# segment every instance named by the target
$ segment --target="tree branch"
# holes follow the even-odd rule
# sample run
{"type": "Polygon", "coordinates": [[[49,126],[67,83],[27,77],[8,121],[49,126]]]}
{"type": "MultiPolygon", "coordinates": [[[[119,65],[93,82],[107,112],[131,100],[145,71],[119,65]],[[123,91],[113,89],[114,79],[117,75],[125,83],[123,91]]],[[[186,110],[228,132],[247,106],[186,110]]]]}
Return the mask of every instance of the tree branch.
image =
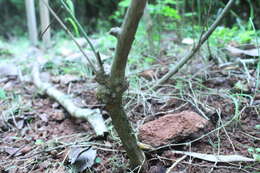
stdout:
{"type": "Polygon", "coordinates": [[[45,83],[40,80],[39,70],[39,66],[37,62],[33,65],[32,72],[32,76],[34,85],[43,93],[41,94],[45,94],[56,100],[59,104],[61,104],[68,113],[73,117],[83,119],[88,121],[91,125],[98,137],[99,136],[104,136],[108,131],[105,124],[104,120],[101,114],[98,109],[84,109],[76,107],[68,96],[64,94],[60,91],[55,88],[48,83],[45,83]]]}
{"type": "Polygon", "coordinates": [[[126,16],[125,16],[123,25],[121,27],[121,31],[119,36],[118,37],[118,41],[115,54],[114,60],[112,65],[111,74],[111,78],[117,78],[123,80],[125,75],[125,69],[129,52],[130,52],[131,47],[133,42],[140,18],[141,18],[146,4],[146,0],[132,0],[132,2],[129,8],[128,8],[126,16]]]}

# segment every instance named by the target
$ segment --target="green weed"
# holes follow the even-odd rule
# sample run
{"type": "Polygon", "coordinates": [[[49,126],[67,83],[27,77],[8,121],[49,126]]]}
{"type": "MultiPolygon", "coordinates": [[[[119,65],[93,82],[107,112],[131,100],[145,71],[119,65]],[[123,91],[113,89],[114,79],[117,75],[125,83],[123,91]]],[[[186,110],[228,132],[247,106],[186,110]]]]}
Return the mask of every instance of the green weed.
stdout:
{"type": "Polygon", "coordinates": [[[260,148],[249,147],[248,150],[248,151],[253,157],[257,162],[260,162],[260,148]]]}

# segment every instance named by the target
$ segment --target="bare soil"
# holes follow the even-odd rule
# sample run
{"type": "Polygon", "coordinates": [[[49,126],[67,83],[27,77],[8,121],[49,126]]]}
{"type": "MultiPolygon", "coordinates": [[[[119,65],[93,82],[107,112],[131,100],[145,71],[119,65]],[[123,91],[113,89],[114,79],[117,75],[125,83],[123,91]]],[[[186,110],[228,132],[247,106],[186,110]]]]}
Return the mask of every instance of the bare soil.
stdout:
{"type": "MultiPolygon", "coordinates": [[[[234,87],[238,81],[246,82],[246,78],[240,68],[236,69],[223,69],[216,65],[210,65],[208,69],[198,72],[194,78],[194,69],[200,69],[202,62],[194,61],[192,66],[186,67],[167,83],[167,86],[160,88],[161,100],[152,96],[144,102],[134,100],[127,109],[128,116],[136,132],[142,124],[159,118],[165,115],[185,111],[193,111],[200,115],[203,113],[209,117],[212,124],[211,128],[196,136],[189,136],[177,143],[183,143],[191,141],[203,135],[204,137],[187,145],[181,145],[161,148],[155,151],[146,151],[149,167],[146,173],[163,173],[177,160],[183,156],[180,154],[173,154],[169,151],[176,150],[189,151],[207,154],[231,155],[236,154],[252,158],[252,154],[247,150],[251,147],[260,148],[260,134],[256,127],[260,122],[260,95],[257,91],[253,101],[250,96],[255,94],[253,86],[249,86],[250,90],[242,91],[234,87]],[[225,127],[225,123],[232,119],[236,113],[240,113],[238,117],[225,127]],[[163,99],[162,95],[167,95],[167,99],[163,99]]],[[[60,173],[70,171],[70,166],[67,158],[70,147],[76,145],[91,146],[97,150],[97,160],[90,171],[100,173],[121,173],[130,172],[127,168],[129,161],[105,111],[102,112],[110,130],[110,134],[105,138],[96,138],[92,129],[87,122],[70,118],[67,112],[53,100],[45,96],[41,96],[33,85],[29,82],[21,82],[17,79],[9,79],[0,83],[0,88],[5,88],[8,94],[8,100],[0,100],[0,111],[2,115],[0,121],[0,170],[4,173],[24,173],[31,172],[35,173],[42,172],[60,173]]],[[[175,166],[171,173],[223,173],[260,172],[260,162],[214,163],[191,157],[187,157],[175,166]]],[[[102,108],[95,99],[95,82],[90,79],[82,79],[65,84],[61,82],[55,83],[60,89],[73,95],[76,103],[81,106],[91,108],[102,108]],[[93,86],[89,87],[90,82],[93,86]]],[[[165,69],[156,74],[151,71],[143,74],[143,80],[151,80],[154,75],[161,76],[166,73],[165,69]]],[[[132,93],[127,90],[125,102],[128,103],[132,100],[128,96],[132,93]]],[[[162,57],[162,61],[169,62],[169,57],[162,57]]],[[[252,70],[252,74],[256,72],[252,70]]]]}

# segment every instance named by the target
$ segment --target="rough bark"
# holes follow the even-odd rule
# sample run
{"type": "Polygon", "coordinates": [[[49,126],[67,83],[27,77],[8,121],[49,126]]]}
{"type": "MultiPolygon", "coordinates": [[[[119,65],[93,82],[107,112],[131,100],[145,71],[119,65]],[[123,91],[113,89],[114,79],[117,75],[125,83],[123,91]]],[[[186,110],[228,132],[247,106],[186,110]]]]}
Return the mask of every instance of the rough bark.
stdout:
{"type": "Polygon", "coordinates": [[[119,33],[117,45],[115,55],[114,57],[110,75],[105,75],[101,73],[96,75],[96,80],[101,84],[99,88],[98,95],[99,100],[105,104],[105,108],[111,116],[112,122],[121,140],[129,158],[132,168],[135,168],[145,166],[145,156],[142,150],[137,146],[137,140],[126,114],[123,108],[122,101],[122,96],[124,92],[128,87],[128,83],[125,78],[125,69],[129,53],[135,36],[139,21],[142,16],[147,0],[132,0],[119,33]]]}

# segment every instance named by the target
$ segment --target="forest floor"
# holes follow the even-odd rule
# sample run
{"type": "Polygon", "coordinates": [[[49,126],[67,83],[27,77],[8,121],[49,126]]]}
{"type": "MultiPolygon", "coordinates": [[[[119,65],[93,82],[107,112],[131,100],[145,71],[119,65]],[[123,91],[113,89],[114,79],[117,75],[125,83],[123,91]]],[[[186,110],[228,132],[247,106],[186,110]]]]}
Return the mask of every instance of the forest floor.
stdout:
{"type": "MultiPolygon", "coordinates": [[[[167,72],[171,63],[177,62],[193,46],[174,42],[165,39],[157,57],[153,61],[145,59],[146,55],[141,53],[141,58],[129,63],[127,74],[131,86],[125,94],[125,107],[128,116],[135,130],[143,123],[167,114],[185,111],[191,111],[206,115],[212,122],[211,130],[205,133],[201,139],[186,145],[173,146],[154,151],[146,151],[149,168],[148,173],[162,173],[180,158],[183,154],[171,154],[171,150],[187,151],[206,154],[225,155],[232,155],[236,154],[251,158],[260,158],[260,93],[255,89],[259,80],[257,76],[256,63],[249,64],[237,61],[257,58],[241,54],[236,55],[223,50],[219,53],[217,48],[212,48],[210,55],[207,48],[203,47],[193,60],[186,65],[164,85],[154,92],[144,87],[153,83],[167,72]],[[141,63],[149,63],[144,65],[140,68],[141,63]]],[[[72,172],[68,159],[68,154],[72,146],[91,147],[97,151],[96,159],[89,172],[111,173],[128,172],[129,163],[120,141],[115,132],[108,115],[103,110],[103,115],[109,130],[109,135],[105,138],[97,138],[88,122],[72,118],[57,102],[46,95],[42,96],[30,80],[31,66],[34,59],[34,48],[30,48],[27,44],[21,46],[19,52],[12,48],[19,43],[15,40],[0,46],[1,58],[0,62],[8,68],[1,67],[0,76],[0,168],[1,172],[17,173],[22,172],[48,172],[53,173],[72,172]]],[[[66,41],[59,48],[55,47],[42,54],[47,60],[41,73],[42,80],[51,82],[55,87],[67,94],[71,95],[75,104],[79,106],[92,109],[101,107],[95,97],[95,90],[97,86],[91,72],[83,67],[81,62],[82,58],[78,50],[70,48],[71,41],[66,41]]],[[[182,160],[172,169],[171,173],[238,173],[242,172],[253,173],[260,172],[260,162],[211,162],[189,156],[182,160]]],[[[110,63],[113,47],[106,47],[112,50],[111,54],[104,52],[106,58],[105,62],[110,63]]],[[[195,138],[188,138],[180,142],[191,141],[195,138]]]]}

